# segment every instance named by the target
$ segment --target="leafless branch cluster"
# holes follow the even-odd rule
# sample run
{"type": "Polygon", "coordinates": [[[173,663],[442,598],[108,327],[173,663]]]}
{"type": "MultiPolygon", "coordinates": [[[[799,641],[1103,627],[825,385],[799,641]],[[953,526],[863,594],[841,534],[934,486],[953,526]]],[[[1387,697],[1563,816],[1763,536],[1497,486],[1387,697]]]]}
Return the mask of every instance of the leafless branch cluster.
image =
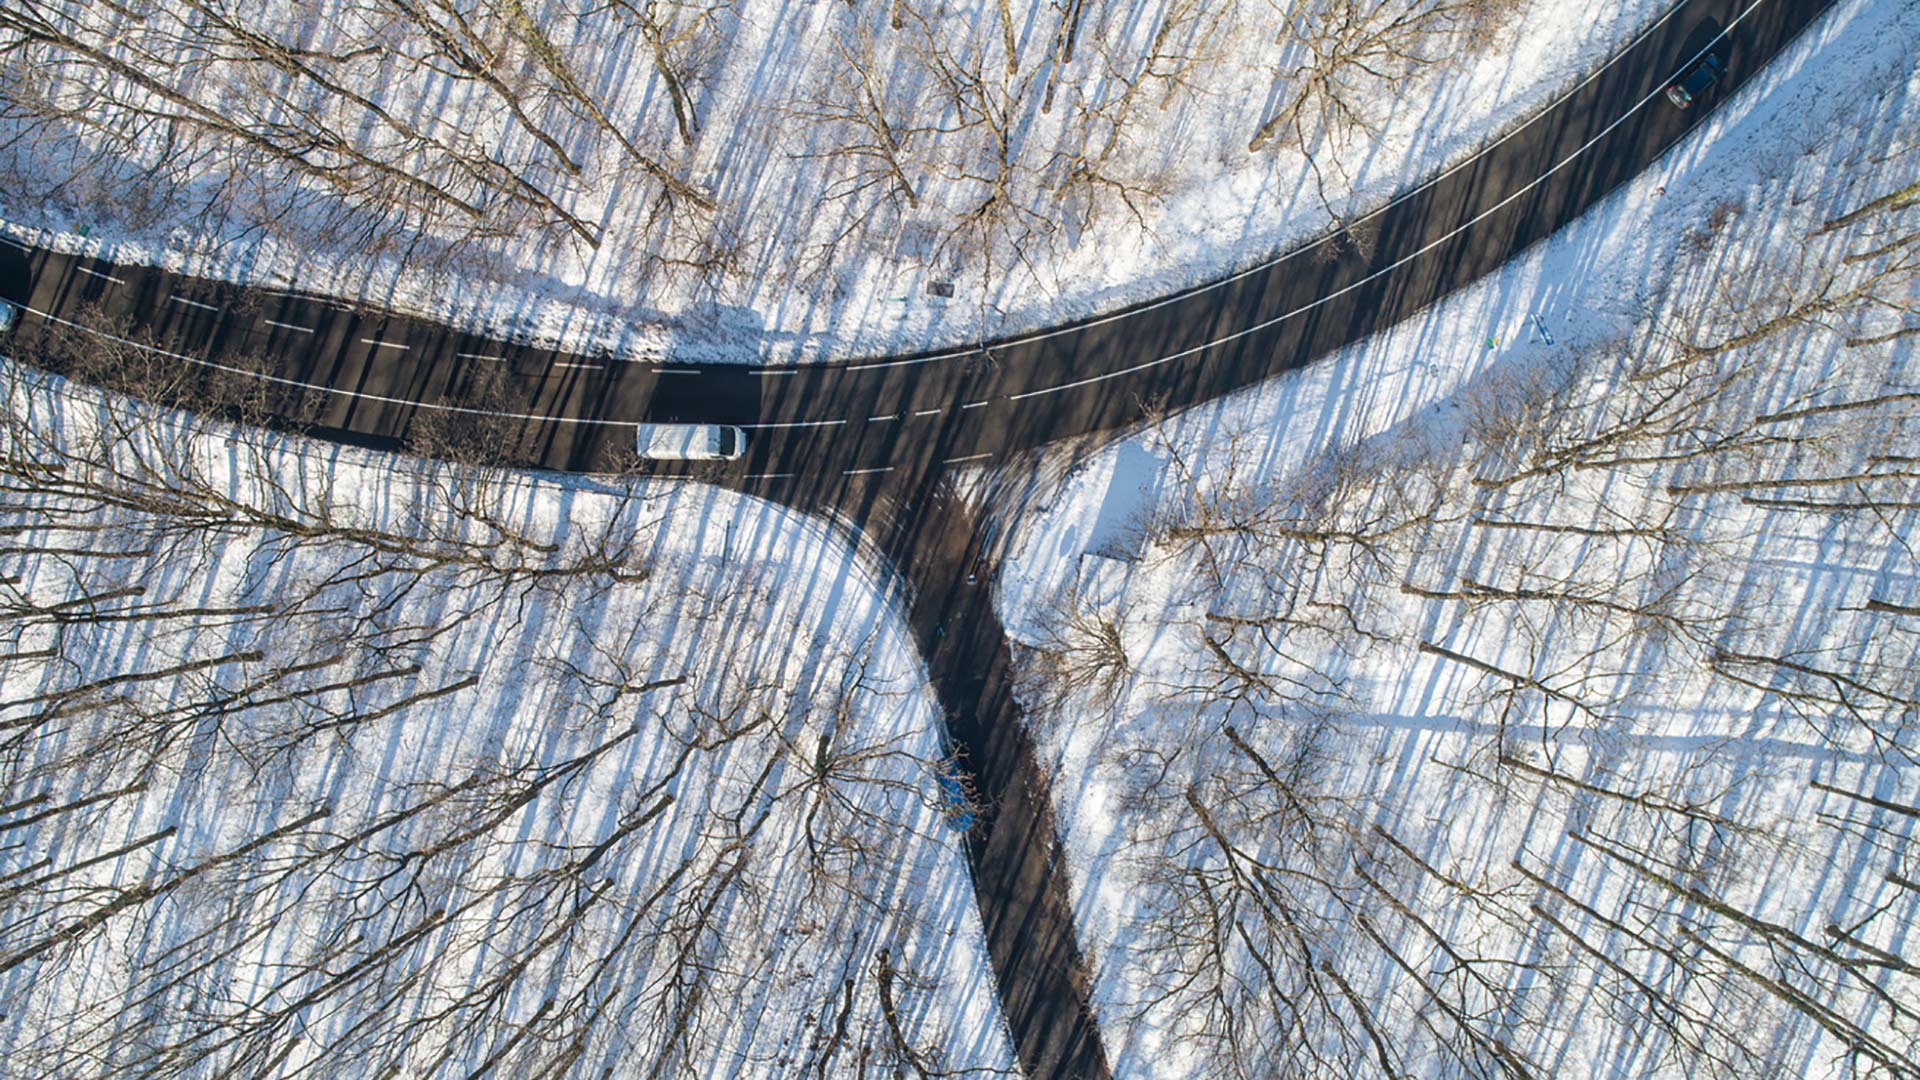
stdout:
{"type": "Polygon", "coordinates": [[[570,208],[606,169],[634,170],[651,182],[664,211],[710,212],[713,201],[688,181],[656,133],[605,112],[576,55],[584,44],[643,43],[670,89],[673,114],[683,136],[692,130],[688,90],[703,28],[710,29],[719,7],[662,2],[605,4],[585,13],[563,13],[510,0],[457,5],[449,0],[362,0],[303,12],[294,20],[263,20],[257,7],[228,0],[192,0],[180,5],[71,5],[48,0],[26,0],[0,13],[0,65],[11,86],[0,102],[0,117],[13,123],[10,148],[27,149],[64,137],[76,158],[135,189],[204,193],[209,216],[245,228],[302,228],[321,241],[365,254],[395,253],[418,265],[450,260],[483,242],[535,232],[595,248],[603,241],[599,223],[570,208]],[[392,87],[449,85],[469,115],[437,116],[396,100],[392,87]]]}
{"type": "Polygon", "coordinates": [[[869,725],[899,689],[868,670],[867,650],[818,663],[815,688],[768,671],[755,637],[724,624],[728,612],[769,607],[768,599],[685,586],[654,593],[624,631],[603,624],[607,597],[657,586],[637,551],[645,520],[549,538],[513,514],[500,473],[447,465],[427,476],[415,510],[372,518],[330,471],[292,467],[275,437],[111,399],[98,404],[47,392],[49,379],[10,366],[0,453],[0,973],[17,1026],[5,1042],[9,1068],[46,1075],[373,1075],[465,1073],[686,1075],[727,1060],[756,1000],[810,1000],[809,986],[846,986],[837,1016],[774,1023],[758,1045],[787,1047],[789,1071],[897,1061],[936,1076],[968,1064],[929,1018],[943,972],[925,950],[913,905],[888,892],[929,874],[940,845],[902,842],[938,819],[924,734],[869,725]],[[553,634],[555,608],[580,614],[553,634]]]}

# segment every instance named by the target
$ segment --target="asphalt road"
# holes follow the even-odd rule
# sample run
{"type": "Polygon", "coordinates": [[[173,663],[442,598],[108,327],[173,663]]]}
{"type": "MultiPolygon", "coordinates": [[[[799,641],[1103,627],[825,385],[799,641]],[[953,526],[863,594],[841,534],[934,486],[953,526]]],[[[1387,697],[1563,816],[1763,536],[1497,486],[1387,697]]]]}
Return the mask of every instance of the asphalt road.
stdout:
{"type": "Polygon", "coordinates": [[[1364,253],[1338,236],[1202,288],[1081,323],[959,351],[776,368],[629,362],[491,340],[391,312],[357,309],[319,296],[245,288],[0,242],[0,294],[29,308],[11,348],[27,359],[53,321],[117,327],[210,374],[224,366],[263,380],[276,407],[318,436],[382,448],[404,447],[426,419],[490,425],[519,464],[589,472],[616,467],[638,421],[721,422],[749,429],[745,459],[698,475],[807,511],[832,511],[897,562],[914,586],[910,615],[957,745],[966,756],[989,808],[968,838],[976,885],[1005,1011],[1029,1077],[1103,1077],[1107,1070],[1087,1002],[1048,795],[1010,687],[1008,647],[984,584],[967,582],[968,568],[993,561],[979,546],[983,505],[941,495],[942,477],[958,466],[1005,465],[1022,452],[1070,436],[1098,436],[1135,424],[1152,410],[1188,407],[1303,364],[1396,323],[1492,270],[1563,225],[1652,162],[1827,8],[1829,0],[1682,0],[1663,20],[1534,120],[1359,224],[1375,238],[1364,253]],[[1670,79],[1708,48],[1728,63],[1727,77],[1690,110],[1674,109],[1660,93],[1670,79]]]}

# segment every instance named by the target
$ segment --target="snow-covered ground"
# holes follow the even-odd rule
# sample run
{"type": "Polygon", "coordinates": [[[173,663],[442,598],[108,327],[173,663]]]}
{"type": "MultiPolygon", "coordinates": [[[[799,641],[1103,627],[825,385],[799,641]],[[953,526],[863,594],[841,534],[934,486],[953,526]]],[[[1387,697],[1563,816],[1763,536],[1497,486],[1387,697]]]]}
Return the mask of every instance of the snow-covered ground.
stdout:
{"type": "Polygon", "coordinates": [[[0,1076],[835,1076],[906,1068],[998,1070],[1011,1064],[965,862],[937,795],[938,715],[886,576],[818,521],[699,484],[554,480],[361,452],[161,413],[5,363],[0,581],[0,1076]]]}
{"type": "Polygon", "coordinates": [[[0,57],[14,107],[0,118],[0,228],[17,237],[222,278],[361,299],[492,332],[648,357],[763,362],[870,355],[976,341],[1149,299],[1258,261],[1378,204],[1529,116],[1662,15],[1665,0],[1583,4],[1554,0],[1158,0],[1121,6],[982,0],[936,5],[705,3],[468,5],[463,24],[432,4],[230,2],[136,10],[78,0],[34,0],[0,21],[0,49],[38,34],[42,42],[0,57]],[[210,114],[257,132],[335,130],[370,162],[299,137],[304,179],[277,156],[208,132],[210,114]],[[449,198],[440,210],[366,212],[381,200],[427,202],[398,175],[429,177],[449,198]],[[1249,148],[1297,89],[1319,85],[1299,124],[1249,148]],[[713,209],[662,203],[653,164],[712,199],[713,209]],[[128,60],[158,84],[138,89],[100,64],[128,60]],[[305,50],[271,63],[247,58],[263,42],[305,50]],[[171,130],[136,110],[197,116],[171,130]],[[477,229],[499,234],[456,245],[451,238],[477,229]],[[930,294],[933,282],[952,282],[951,300],[930,294]],[[1057,45],[1075,24],[1070,59],[1057,45]],[[76,141],[78,119],[99,124],[76,141]]]}
{"type": "Polygon", "coordinates": [[[1417,318],[1314,366],[1136,433],[1091,457],[1015,528],[996,600],[1020,651],[1070,855],[1082,943],[1096,965],[1095,1004],[1118,1076],[1915,1076],[1920,991],[1912,931],[1920,922],[1920,471],[1919,273],[1920,4],[1850,0],[1666,158],[1563,233],[1417,318]]]}

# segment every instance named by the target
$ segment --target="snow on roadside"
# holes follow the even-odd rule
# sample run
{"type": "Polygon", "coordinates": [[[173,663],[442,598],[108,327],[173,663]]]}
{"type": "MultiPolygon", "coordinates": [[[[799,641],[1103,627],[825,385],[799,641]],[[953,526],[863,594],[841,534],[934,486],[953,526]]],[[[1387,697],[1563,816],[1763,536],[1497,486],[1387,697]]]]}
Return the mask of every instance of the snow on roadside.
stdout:
{"type": "MultiPolygon", "coordinates": [[[[1691,463],[1570,473],[1556,494],[1517,485],[1471,494],[1461,472],[1504,463],[1488,432],[1554,430],[1556,403],[1585,403],[1575,425],[1635,397],[1613,360],[1673,340],[1711,340],[1713,313],[1770,311],[1771,294],[1839,257],[1806,235],[1828,217],[1915,180],[1920,109],[1920,5],[1844,2],[1684,143],[1576,223],[1487,278],[1395,328],[1306,368],[1135,434],[1094,455],[1014,529],[995,602],[1045,688],[1054,658],[1125,669],[1117,686],[1084,677],[1064,699],[1033,698],[1074,872],[1082,943],[1097,960],[1095,1000],[1118,1077],[1197,1075],[1232,1054],[1201,1006],[1175,1017],[1148,1004],[1192,958],[1167,944],[1182,889],[1218,867],[1197,854],[1168,862],[1162,844],[1212,850],[1168,785],[1185,776],[1225,820],[1258,787],[1217,789],[1258,754],[1301,766],[1302,788],[1373,831],[1351,843],[1383,887],[1333,866],[1313,955],[1342,972],[1410,1075],[1451,1075],[1431,1013],[1473,965],[1448,964],[1429,934],[1404,928],[1382,897],[1396,895],[1494,980],[1460,991],[1499,1039],[1557,1075],[1666,1076],[1705,1067],[1615,985],[1638,975],[1772,1051],[1748,1066],[1792,1076],[1841,1071],[1842,1039],[1780,1006],[1763,983],[1710,980],[1702,1002],[1639,945],[1621,971],[1604,970],[1525,910],[1533,899],[1603,945],[1614,938],[1507,865],[1514,859],[1578,901],[1626,919],[1641,933],[1765,966],[1765,949],[1716,938],[1710,914],[1685,911],[1619,860],[1627,849],[1675,856],[1696,888],[1820,938],[1820,925],[1914,908],[1880,873],[1913,869],[1900,828],[1809,781],[1915,802],[1913,762],[1796,705],[1797,677],[1756,675],[1757,655],[1852,665],[1897,701],[1913,691],[1914,633],[1871,601],[1914,595],[1913,504],[1896,502],[1875,521],[1826,522],[1708,492],[1686,511],[1665,508],[1665,485],[1708,483],[1725,474],[1691,463]],[[1204,522],[1258,518],[1261,490],[1301,493],[1279,510],[1390,521],[1432,496],[1441,515],[1381,557],[1343,560],[1322,547],[1205,534],[1204,522]],[[1573,644],[1615,623],[1502,601],[1487,590],[1539,588],[1610,565],[1615,586],[1580,601],[1680,605],[1640,617],[1681,627],[1664,644],[1642,623],[1584,657],[1573,644]],[[1574,784],[1688,800],[1688,821],[1719,821],[1701,848],[1574,784]],[[1232,704],[1233,658],[1276,680],[1232,704]],[[1442,987],[1434,998],[1382,957],[1390,944],[1442,987]],[[1563,529],[1556,543],[1539,531],[1464,526],[1506,516],[1563,529]],[[1466,665],[1458,657],[1539,679],[1561,698],[1466,665]],[[1636,528],[1667,539],[1614,546],[1592,530],[1636,528]],[[1724,619],[1708,643],[1690,637],[1703,611],[1724,619]],[[1610,855],[1582,842],[1611,831],[1610,855]]],[[[1864,398],[1913,387],[1911,338],[1849,350],[1838,335],[1802,328],[1772,342],[1763,365],[1729,382],[1728,413],[1864,398]]],[[[1371,1068],[1373,1051],[1340,990],[1308,979],[1287,1000],[1330,999],[1323,1023],[1282,1043],[1294,1054],[1344,1036],[1371,1068]]],[[[1249,810],[1255,857],[1317,872],[1290,816],[1249,810]]],[[[1807,443],[1790,458],[1802,475],[1851,463],[1851,444],[1811,419],[1787,432],[1807,443]]],[[[1874,461],[1904,461],[1899,423],[1862,415],[1850,436],[1872,448],[1876,423],[1893,425],[1874,461]]],[[[1849,998],[1838,1009],[1893,1045],[1885,1013],[1849,998]]],[[[1275,977],[1242,956],[1239,988],[1275,977]]],[[[1257,1049],[1263,1011],[1240,1034],[1257,1049]]],[[[1208,898],[1232,892],[1225,869],[1208,898]]]]}
{"type": "Polygon", "coordinates": [[[692,483],[619,483],[448,467],[181,418],[6,363],[7,547],[0,560],[7,619],[0,757],[0,922],[0,1074],[48,1076],[110,1071],[327,1075],[560,1072],[781,1077],[868,1060],[1001,1069],[1011,1062],[963,853],[945,827],[930,771],[941,754],[937,712],[886,574],[820,522],[761,501],[692,483]]]}
{"type": "MultiPolygon", "coordinates": [[[[955,346],[1103,312],[1221,276],[1327,230],[1330,215],[1359,213],[1472,152],[1580,79],[1668,8],[1664,0],[1628,0],[1603,6],[1522,0],[1488,6],[1505,12],[1486,44],[1409,82],[1362,84],[1353,97],[1379,123],[1376,138],[1316,149],[1331,191],[1322,202],[1310,163],[1296,148],[1247,152],[1250,134],[1283,93],[1275,74],[1300,61],[1275,35],[1276,11],[1258,3],[1093,10],[1085,30],[1084,60],[1069,68],[1057,110],[1038,108],[1053,9],[1014,4],[1018,54],[1031,66],[1018,79],[1020,135],[1035,147],[1077,146],[1066,118],[1080,97],[1104,102],[1121,72],[1104,72],[1097,42],[1143,52],[1164,18],[1177,46],[1201,23],[1220,27],[1193,58],[1192,89],[1167,96],[1168,106],[1136,109],[1112,178],[1135,187],[1140,220],[1108,196],[1081,222],[1035,241],[940,239],[980,194],[933,158],[917,173],[917,207],[898,212],[862,198],[839,202],[829,192],[852,185],[832,149],[860,142],[861,133],[816,127],[802,119],[868,11],[829,4],[803,10],[755,2],[717,8],[729,29],[699,88],[702,126],[689,173],[723,204],[707,239],[739,263],[718,278],[676,273],[652,260],[668,242],[654,225],[651,192],[615,181],[561,193],[569,208],[599,223],[608,241],[596,252],[543,242],[526,229],[441,273],[302,241],[298,216],[252,223],[243,211],[211,234],[186,210],[152,215],[166,201],[150,191],[127,210],[112,179],[67,175],[57,152],[38,165],[43,181],[0,193],[0,231],[37,242],[273,288],[292,286],[392,307],[493,334],[684,361],[787,362],[955,346]],[[802,263],[846,228],[855,231],[822,268],[802,263]],[[928,295],[934,280],[955,282],[952,301],[928,295]],[[63,194],[51,204],[34,193],[57,183],[63,194]]],[[[633,117],[673,155],[674,136],[660,133],[662,85],[650,64],[623,65],[609,74],[608,113],[633,117]]],[[[931,8],[929,36],[996,63],[1001,34],[994,5],[980,2],[931,8]]],[[[877,32],[886,94],[898,96],[894,123],[929,122],[927,76],[903,50],[898,27],[877,32]]],[[[486,135],[504,123],[498,110],[475,106],[469,86],[422,92],[448,124],[486,135]]],[[[1049,223],[1076,215],[1076,205],[1056,206],[1059,164],[1050,162],[1014,194],[1049,223]]],[[[302,40],[354,21],[327,6],[284,20],[302,40]]],[[[620,50],[585,49],[589,63],[620,50]]]]}

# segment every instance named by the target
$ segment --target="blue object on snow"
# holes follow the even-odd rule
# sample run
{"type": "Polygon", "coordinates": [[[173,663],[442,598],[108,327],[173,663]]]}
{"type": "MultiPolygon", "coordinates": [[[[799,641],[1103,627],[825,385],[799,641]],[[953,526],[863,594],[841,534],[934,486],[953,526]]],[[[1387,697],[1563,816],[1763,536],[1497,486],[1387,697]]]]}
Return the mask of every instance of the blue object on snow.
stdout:
{"type": "Polygon", "coordinates": [[[947,762],[936,776],[946,804],[944,810],[947,820],[947,826],[951,831],[964,832],[973,826],[975,819],[973,804],[968,794],[956,763],[947,762]]]}

